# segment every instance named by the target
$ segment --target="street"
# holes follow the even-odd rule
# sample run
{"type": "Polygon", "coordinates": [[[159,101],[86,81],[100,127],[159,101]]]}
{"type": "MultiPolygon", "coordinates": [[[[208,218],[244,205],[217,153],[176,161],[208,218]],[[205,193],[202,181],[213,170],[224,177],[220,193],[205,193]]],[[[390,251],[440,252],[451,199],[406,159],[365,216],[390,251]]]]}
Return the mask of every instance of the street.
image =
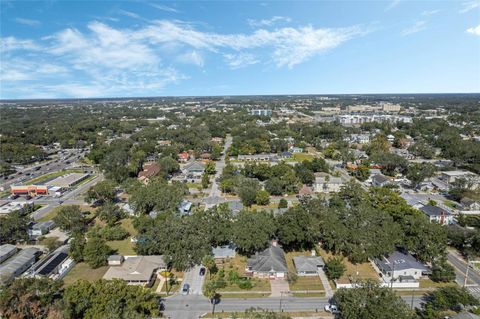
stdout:
{"type": "Polygon", "coordinates": [[[230,147],[232,143],[232,139],[231,135],[227,135],[224,146],[223,153],[220,159],[216,163],[215,168],[216,172],[214,176],[211,188],[208,197],[204,198],[206,208],[212,207],[224,201],[224,200],[221,196],[221,191],[218,184],[218,180],[222,174],[223,170],[225,166],[225,161],[227,154],[227,152],[230,147]]]}
{"type": "MultiPolygon", "coordinates": [[[[285,297],[281,298],[252,298],[248,299],[236,298],[227,298],[221,299],[220,303],[216,305],[215,312],[242,312],[251,308],[257,308],[275,311],[322,311],[325,305],[328,304],[328,298],[320,298],[316,297],[312,298],[285,297]]],[[[197,296],[173,296],[164,300],[165,308],[164,314],[166,318],[177,319],[191,319],[198,318],[203,314],[212,311],[212,306],[205,297],[197,296]]],[[[413,296],[413,307],[420,307],[423,297],[413,296]]],[[[412,296],[405,296],[401,298],[409,305],[412,301],[412,296]]]]}
{"type": "MultiPolygon", "coordinates": [[[[458,285],[463,287],[465,280],[466,273],[467,267],[467,263],[459,256],[457,252],[453,251],[449,251],[447,256],[449,263],[454,267],[456,275],[456,281],[458,285]]],[[[472,294],[479,298],[480,298],[480,274],[471,267],[468,272],[468,279],[466,287],[472,294]]]]}

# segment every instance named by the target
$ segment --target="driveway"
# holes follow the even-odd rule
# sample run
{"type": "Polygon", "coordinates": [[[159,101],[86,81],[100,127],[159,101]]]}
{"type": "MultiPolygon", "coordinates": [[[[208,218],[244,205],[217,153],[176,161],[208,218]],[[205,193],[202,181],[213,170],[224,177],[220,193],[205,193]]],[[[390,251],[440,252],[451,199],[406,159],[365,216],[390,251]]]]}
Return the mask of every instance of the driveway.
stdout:
{"type": "Polygon", "coordinates": [[[201,267],[200,265],[196,265],[188,270],[185,274],[183,279],[182,286],[186,283],[190,285],[190,289],[189,294],[192,295],[203,295],[202,290],[203,285],[205,277],[206,276],[200,276],[199,273],[201,267]]]}
{"type": "Polygon", "coordinates": [[[280,297],[288,295],[289,291],[289,285],[287,280],[285,279],[276,279],[274,280],[270,280],[271,292],[271,293],[270,297],[280,297]]]}

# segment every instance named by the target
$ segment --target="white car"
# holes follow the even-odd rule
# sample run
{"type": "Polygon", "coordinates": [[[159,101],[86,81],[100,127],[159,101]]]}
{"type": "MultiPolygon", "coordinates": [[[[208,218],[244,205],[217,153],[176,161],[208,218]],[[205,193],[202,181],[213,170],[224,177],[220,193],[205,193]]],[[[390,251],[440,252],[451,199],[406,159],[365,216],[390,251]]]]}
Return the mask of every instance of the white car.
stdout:
{"type": "Polygon", "coordinates": [[[333,314],[339,313],[338,309],[336,305],[328,304],[326,306],[325,304],[324,310],[327,312],[329,312],[333,314]]]}

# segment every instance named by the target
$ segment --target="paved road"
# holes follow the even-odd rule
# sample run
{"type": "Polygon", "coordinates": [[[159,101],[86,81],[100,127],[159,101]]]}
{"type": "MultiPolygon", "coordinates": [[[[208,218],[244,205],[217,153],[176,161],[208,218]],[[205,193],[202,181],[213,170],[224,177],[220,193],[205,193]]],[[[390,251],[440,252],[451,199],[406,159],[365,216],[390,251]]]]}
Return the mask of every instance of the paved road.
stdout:
{"type": "Polygon", "coordinates": [[[226,136],[223,152],[223,154],[220,159],[216,163],[215,167],[216,171],[208,197],[204,198],[206,208],[212,207],[220,203],[225,201],[225,199],[221,197],[221,191],[217,181],[220,177],[222,173],[225,166],[225,160],[227,155],[227,151],[230,147],[232,143],[232,137],[229,135],[226,136]]]}
{"type": "MultiPolygon", "coordinates": [[[[466,261],[457,253],[453,251],[449,251],[447,256],[448,260],[454,267],[456,275],[456,281],[458,285],[463,286],[465,282],[465,277],[466,273],[467,265],[466,261]]],[[[480,274],[471,268],[470,267],[468,274],[468,279],[466,288],[473,294],[479,298],[480,298],[480,274]]]]}
{"type": "MultiPolygon", "coordinates": [[[[230,312],[234,311],[241,312],[253,307],[280,312],[280,308],[284,311],[321,311],[328,302],[328,298],[310,298],[284,297],[282,298],[253,298],[249,299],[233,298],[224,298],[215,308],[216,313],[221,311],[230,312]]],[[[173,319],[192,319],[197,318],[203,314],[212,311],[212,306],[205,297],[198,296],[177,296],[165,299],[165,317],[173,319]]],[[[419,307],[422,301],[421,297],[413,296],[413,307],[419,307]]],[[[411,296],[406,296],[402,297],[406,303],[410,305],[412,298],[411,296]]]]}
{"type": "Polygon", "coordinates": [[[36,211],[32,213],[32,219],[36,220],[40,219],[47,214],[52,210],[61,205],[82,205],[86,203],[83,200],[73,199],[84,192],[90,187],[102,180],[104,176],[100,175],[89,181],[81,185],[72,191],[66,194],[60,198],[52,199],[48,199],[32,200],[36,203],[41,204],[46,204],[47,206],[43,207],[36,211]]]}

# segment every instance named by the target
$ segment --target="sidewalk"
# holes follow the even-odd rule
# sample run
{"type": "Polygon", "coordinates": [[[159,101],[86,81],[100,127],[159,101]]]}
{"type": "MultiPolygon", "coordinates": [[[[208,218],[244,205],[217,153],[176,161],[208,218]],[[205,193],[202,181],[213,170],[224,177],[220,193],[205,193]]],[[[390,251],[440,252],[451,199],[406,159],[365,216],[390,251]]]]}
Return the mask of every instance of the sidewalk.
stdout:
{"type": "Polygon", "coordinates": [[[319,269],[318,274],[324,288],[325,289],[326,297],[329,298],[333,297],[333,290],[328,279],[323,270],[324,269],[319,269]]]}

